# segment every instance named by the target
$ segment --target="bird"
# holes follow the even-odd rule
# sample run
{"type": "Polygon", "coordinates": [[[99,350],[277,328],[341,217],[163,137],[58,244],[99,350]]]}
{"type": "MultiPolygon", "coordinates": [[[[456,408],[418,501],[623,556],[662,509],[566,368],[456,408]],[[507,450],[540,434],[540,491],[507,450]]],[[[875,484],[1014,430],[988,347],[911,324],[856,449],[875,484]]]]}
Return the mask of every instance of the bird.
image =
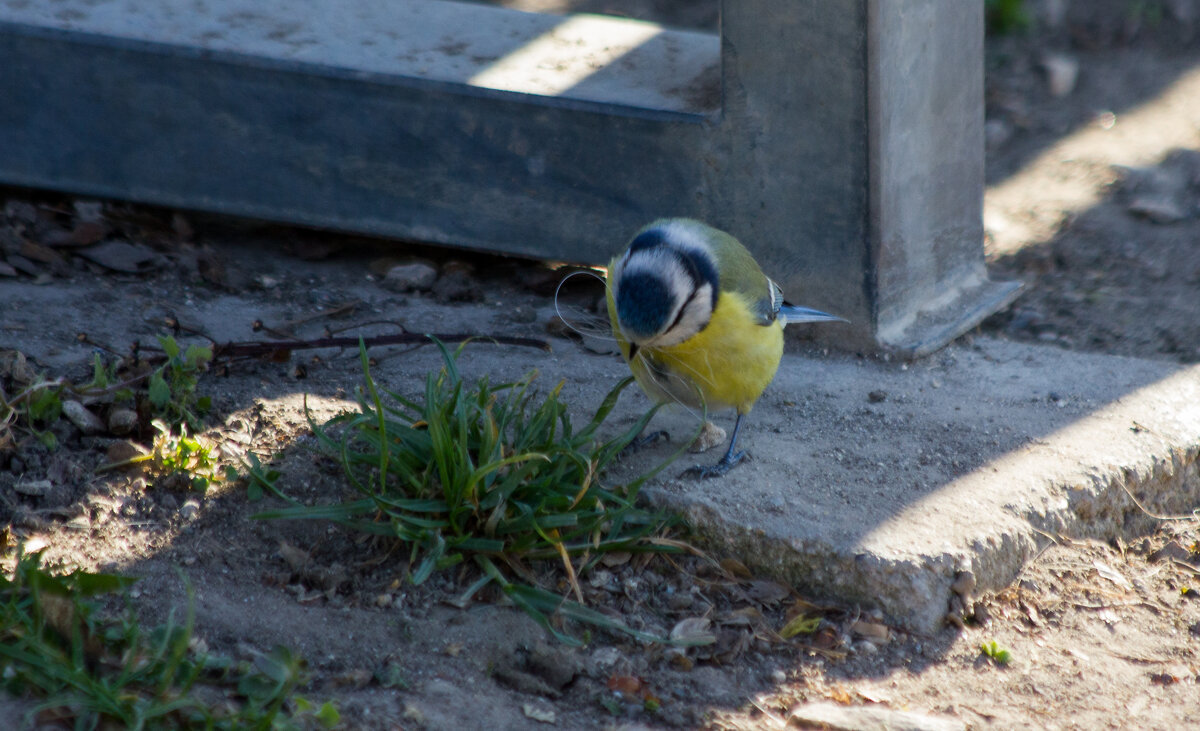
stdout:
{"type": "Polygon", "coordinates": [[[847,322],[842,318],[814,309],[784,304],[781,287],[765,275],[751,253],[732,235],[692,218],[661,218],[636,232],[625,251],[609,263],[606,302],[610,323],[620,351],[642,390],[658,403],[675,402],[710,412],[733,408],[737,415],[727,450],[716,464],[692,467],[683,474],[707,478],[720,477],[745,459],[746,453],[736,449],[741,424],[777,372],[783,353],[783,327],[789,322],[847,322]]]}

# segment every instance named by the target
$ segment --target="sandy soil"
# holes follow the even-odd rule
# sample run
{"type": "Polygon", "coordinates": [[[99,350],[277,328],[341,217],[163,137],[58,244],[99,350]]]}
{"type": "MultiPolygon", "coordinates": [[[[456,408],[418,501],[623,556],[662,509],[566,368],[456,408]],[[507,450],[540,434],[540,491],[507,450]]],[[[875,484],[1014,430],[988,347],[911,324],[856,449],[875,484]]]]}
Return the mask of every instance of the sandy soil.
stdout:
{"type": "MultiPolygon", "coordinates": [[[[719,642],[684,657],[601,633],[583,650],[557,645],[521,613],[485,595],[464,610],[445,602],[461,591],[463,576],[448,574],[417,588],[404,582],[406,565],[363,538],[318,524],[253,521],[244,486],[220,484],[203,496],[132,473],[93,473],[118,436],[86,436],[62,421],[57,451],[36,448],[27,437],[0,452],[0,523],[22,538],[43,540],[50,561],[141,576],[136,597],[150,621],[185,602],[177,566],[196,587],[197,631],[213,649],[237,657],[284,642],[306,655],[313,675],[307,696],[336,699],[349,728],[784,728],[824,701],[848,713],[911,712],[929,729],[939,720],[974,728],[1182,728],[1200,709],[1200,524],[1166,519],[1157,533],[1107,545],[1055,536],[1014,586],[973,606],[978,623],[928,636],[910,635],[854,607],[810,604],[792,590],[702,558],[615,561],[584,581],[587,601],[644,628],[669,628],[690,617],[709,617],[719,642]],[[774,633],[797,611],[822,614],[818,633],[784,641],[774,633]],[[1003,667],[981,654],[980,644],[994,641],[1014,658],[1003,667]],[[16,489],[42,479],[52,486],[41,492],[16,489]],[[388,688],[379,681],[394,669],[403,682],[388,688]]],[[[1011,310],[986,322],[985,332],[1055,346],[1193,363],[1200,353],[1200,2],[1040,3],[1036,30],[990,43],[988,60],[988,256],[995,276],[1026,280],[1027,291],[1011,310]]],[[[529,263],[457,255],[295,230],[261,227],[153,209],[8,190],[0,226],[0,250],[16,276],[0,276],[0,348],[26,352],[45,373],[86,379],[91,350],[77,336],[118,349],[171,331],[170,321],[218,323],[208,333],[218,340],[261,338],[252,320],[307,338],[381,319],[430,330],[458,329],[551,338],[553,273],[529,263]],[[401,293],[382,286],[390,256],[420,255],[440,271],[432,290],[401,293]],[[130,242],[131,249],[101,249],[112,240],[130,242]]],[[[279,452],[289,489],[302,498],[345,490],[341,475],[311,451],[301,392],[318,417],[336,413],[361,380],[354,354],[325,351],[282,363],[245,361],[204,377],[200,388],[215,399],[211,433],[229,454],[279,452]]],[[[587,3],[588,11],[616,10],[695,27],[712,27],[715,5],[587,3]]],[[[381,355],[378,374],[391,382],[417,378],[437,360],[427,351],[381,355]]],[[[597,292],[580,290],[575,303],[590,307],[597,292]]],[[[5,702],[0,713],[16,720],[22,705],[5,702]]],[[[548,586],[563,582],[547,568],[548,586]]]]}

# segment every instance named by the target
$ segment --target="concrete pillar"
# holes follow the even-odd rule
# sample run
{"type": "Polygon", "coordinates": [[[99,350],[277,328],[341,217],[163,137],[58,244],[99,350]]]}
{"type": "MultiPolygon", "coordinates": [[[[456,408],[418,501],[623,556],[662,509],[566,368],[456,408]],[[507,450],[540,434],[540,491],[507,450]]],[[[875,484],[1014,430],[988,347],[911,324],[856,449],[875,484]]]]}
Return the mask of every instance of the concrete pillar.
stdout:
{"type": "Polygon", "coordinates": [[[0,182],[559,260],[604,263],[640,225],[659,216],[699,217],[739,235],[796,302],[843,314],[854,324],[822,330],[840,346],[921,354],[940,346],[1010,300],[1017,286],[987,280],[982,257],[982,3],[962,0],[733,0],[723,3],[720,37],[595,16],[561,18],[435,0],[310,0],[301,7],[284,0],[158,0],[58,0],[53,3],[0,2],[0,182]]]}

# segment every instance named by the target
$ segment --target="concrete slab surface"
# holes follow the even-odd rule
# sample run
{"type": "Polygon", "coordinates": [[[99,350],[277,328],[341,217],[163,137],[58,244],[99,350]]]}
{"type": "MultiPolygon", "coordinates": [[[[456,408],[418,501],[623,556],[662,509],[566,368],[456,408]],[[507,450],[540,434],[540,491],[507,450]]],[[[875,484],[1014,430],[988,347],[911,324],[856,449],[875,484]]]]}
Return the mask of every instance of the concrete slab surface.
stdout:
{"type": "Polygon", "coordinates": [[[670,29],[654,23],[595,15],[554,16],[471,3],[422,0],[308,0],[301,6],[282,0],[208,0],[199,3],[192,0],[58,0],[54,2],[0,1],[0,21],[40,28],[170,46],[335,69],[464,84],[482,88],[673,111],[712,112],[720,100],[711,90],[719,83],[720,43],[716,34],[670,29]]]}

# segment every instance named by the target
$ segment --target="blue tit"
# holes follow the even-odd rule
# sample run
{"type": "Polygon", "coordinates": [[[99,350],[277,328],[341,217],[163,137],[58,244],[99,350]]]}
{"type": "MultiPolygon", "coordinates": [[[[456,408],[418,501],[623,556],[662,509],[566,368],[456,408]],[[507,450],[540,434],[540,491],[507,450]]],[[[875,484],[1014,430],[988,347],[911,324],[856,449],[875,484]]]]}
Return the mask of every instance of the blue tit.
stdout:
{"type": "Polygon", "coordinates": [[[735,237],[695,220],[678,218],[657,220],[636,234],[625,253],[610,262],[606,304],[615,338],[640,387],[655,401],[679,403],[712,411],[734,407],[737,417],[727,451],[715,465],[690,469],[688,473],[710,478],[723,475],[746,456],[735,449],[742,420],[775,376],[783,353],[783,326],[788,322],[838,321],[842,318],[808,308],[784,305],[780,287],[766,276],[748,250],[735,237]]]}

